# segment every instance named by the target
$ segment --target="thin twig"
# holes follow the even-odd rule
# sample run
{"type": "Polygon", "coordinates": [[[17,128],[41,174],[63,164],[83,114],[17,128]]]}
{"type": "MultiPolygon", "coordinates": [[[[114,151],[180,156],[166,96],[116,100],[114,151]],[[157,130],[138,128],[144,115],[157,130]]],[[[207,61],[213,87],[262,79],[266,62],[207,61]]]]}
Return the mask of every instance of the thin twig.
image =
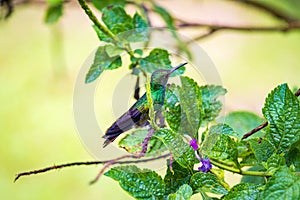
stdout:
{"type": "MultiPolygon", "coordinates": [[[[17,174],[14,180],[14,182],[18,180],[20,178],[24,176],[28,176],[30,175],[43,173],[45,172],[68,167],[77,166],[82,166],[82,165],[86,166],[91,165],[95,165],[104,164],[109,162],[113,160],[108,160],[106,161],[95,161],[79,162],[65,163],[67,164],[56,165],[49,167],[43,168],[41,169],[24,172],[17,174]]],[[[116,164],[127,164],[142,163],[156,160],[168,157],[171,154],[165,154],[160,156],[152,158],[137,160],[120,161],[113,163],[116,164]]]]}
{"type": "Polygon", "coordinates": [[[257,127],[250,131],[244,135],[243,134],[242,140],[243,140],[249,137],[255,133],[266,127],[268,124],[267,120],[266,122],[265,122],[257,127]]]}
{"type": "Polygon", "coordinates": [[[182,28],[191,27],[196,28],[194,27],[204,28],[208,28],[209,30],[208,32],[195,37],[186,43],[190,43],[194,41],[197,41],[210,37],[216,33],[220,31],[227,30],[233,31],[250,32],[254,33],[255,32],[286,32],[294,30],[300,30],[300,24],[299,22],[295,23],[283,26],[269,26],[271,27],[264,26],[258,27],[260,26],[241,26],[221,25],[212,24],[200,23],[184,23],[178,24],[178,28],[182,28]]]}
{"type": "Polygon", "coordinates": [[[227,25],[223,25],[206,23],[195,23],[191,22],[181,23],[177,25],[177,28],[197,28],[195,27],[203,28],[207,28],[217,30],[227,30],[238,31],[257,32],[282,32],[286,32],[294,30],[299,30],[300,28],[300,21],[295,21],[297,22],[290,23],[286,25],[274,26],[253,26],[249,25],[245,26],[227,25]]]}
{"type": "MultiPolygon", "coordinates": [[[[250,131],[244,135],[243,134],[242,140],[243,140],[249,137],[255,133],[266,127],[268,124],[267,120],[266,122],[265,122],[257,127],[250,131]]],[[[300,96],[300,87],[294,95],[297,97],[300,96]]]]}
{"type": "Polygon", "coordinates": [[[209,37],[220,31],[235,31],[253,33],[260,32],[264,32],[268,33],[273,32],[286,32],[300,30],[300,21],[296,21],[286,25],[274,26],[245,26],[222,25],[214,24],[202,23],[198,23],[182,22],[175,27],[180,28],[206,28],[210,30],[207,33],[199,35],[192,39],[186,42],[188,42],[189,43],[193,41],[198,41],[205,38],[209,37]]]}
{"type": "Polygon", "coordinates": [[[151,20],[149,14],[149,10],[147,6],[143,3],[141,3],[140,6],[141,7],[143,11],[149,26],[151,27],[152,25],[151,20]]]}
{"type": "Polygon", "coordinates": [[[216,31],[217,33],[217,29],[210,29],[209,31],[201,35],[197,36],[192,39],[189,40],[185,43],[190,44],[192,42],[204,39],[205,38],[212,36],[216,31]]]}
{"type": "Polygon", "coordinates": [[[90,183],[91,184],[92,184],[96,183],[103,174],[107,169],[108,168],[112,165],[117,164],[119,160],[122,160],[126,158],[140,158],[144,156],[147,151],[148,143],[150,139],[154,133],[154,129],[150,128],[147,135],[142,144],[142,149],[140,153],[136,155],[128,155],[122,156],[118,158],[111,160],[104,165],[97,175],[90,183]]]}

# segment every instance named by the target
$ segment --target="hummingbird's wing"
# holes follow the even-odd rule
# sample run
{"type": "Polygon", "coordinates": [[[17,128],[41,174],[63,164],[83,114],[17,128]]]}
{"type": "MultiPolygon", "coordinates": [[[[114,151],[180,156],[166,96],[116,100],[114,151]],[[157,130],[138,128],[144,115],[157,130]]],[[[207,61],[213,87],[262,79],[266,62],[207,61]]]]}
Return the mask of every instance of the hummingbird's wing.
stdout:
{"type": "Polygon", "coordinates": [[[108,129],[103,137],[107,140],[104,143],[103,147],[107,146],[110,142],[112,142],[121,134],[129,130],[135,126],[141,126],[145,124],[147,122],[149,109],[148,110],[148,105],[146,99],[146,95],[143,95],[132,107],[114,122],[108,129]]]}

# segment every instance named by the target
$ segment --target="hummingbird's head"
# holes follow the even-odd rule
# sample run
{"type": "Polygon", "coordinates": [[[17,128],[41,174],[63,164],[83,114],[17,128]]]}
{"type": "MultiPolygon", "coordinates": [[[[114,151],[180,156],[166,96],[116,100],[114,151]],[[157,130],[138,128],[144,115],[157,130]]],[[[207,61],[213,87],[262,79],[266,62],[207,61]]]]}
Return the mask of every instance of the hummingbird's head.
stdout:
{"type": "Polygon", "coordinates": [[[168,81],[169,76],[175,71],[180,68],[187,64],[188,63],[183,63],[179,65],[168,70],[164,69],[158,70],[154,72],[153,73],[151,77],[151,84],[154,85],[163,86],[165,87],[168,81]]]}

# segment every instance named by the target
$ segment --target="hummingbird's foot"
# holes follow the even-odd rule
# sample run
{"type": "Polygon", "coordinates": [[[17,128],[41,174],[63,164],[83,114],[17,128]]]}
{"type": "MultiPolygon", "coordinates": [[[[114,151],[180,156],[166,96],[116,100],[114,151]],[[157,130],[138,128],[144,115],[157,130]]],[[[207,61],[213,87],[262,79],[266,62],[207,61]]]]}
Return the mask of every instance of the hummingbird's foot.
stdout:
{"type": "Polygon", "coordinates": [[[169,161],[169,170],[170,170],[173,175],[174,173],[174,171],[172,166],[173,162],[173,158],[172,154],[170,154],[169,161]]]}

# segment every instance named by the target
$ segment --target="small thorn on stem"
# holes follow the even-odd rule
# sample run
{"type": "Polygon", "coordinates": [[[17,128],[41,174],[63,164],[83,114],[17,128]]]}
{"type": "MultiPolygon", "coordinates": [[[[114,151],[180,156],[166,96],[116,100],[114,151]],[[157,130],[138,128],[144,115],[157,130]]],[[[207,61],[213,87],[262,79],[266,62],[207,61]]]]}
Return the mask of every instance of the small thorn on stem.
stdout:
{"type": "Polygon", "coordinates": [[[243,140],[249,137],[255,133],[266,127],[268,124],[267,120],[266,122],[265,122],[257,127],[250,131],[244,135],[243,134],[242,140],[243,140]]]}
{"type": "MultiPolygon", "coordinates": [[[[14,180],[14,182],[15,182],[24,176],[29,176],[34,174],[38,174],[57,169],[63,168],[76,166],[80,166],[85,165],[83,166],[94,165],[104,164],[106,165],[108,163],[113,162],[113,164],[131,164],[148,162],[160,159],[165,158],[169,156],[169,154],[165,154],[156,157],[145,159],[136,160],[132,160],[118,161],[120,160],[127,157],[132,158],[141,158],[138,156],[128,155],[124,157],[122,157],[118,159],[103,161],[97,161],[79,162],[75,162],[58,165],[56,165],[49,167],[44,168],[36,170],[29,171],[20,173],[17,174],[14,180]]],[[[104,171],[103,171],[101,175],[99,172],[100,176],[102,175],[104,171]]],[[[91,183],[94,183],[94,181],[91,181],[91,183]]],[[[105,170],[107,168],[106,166],[105,170]]]]}

